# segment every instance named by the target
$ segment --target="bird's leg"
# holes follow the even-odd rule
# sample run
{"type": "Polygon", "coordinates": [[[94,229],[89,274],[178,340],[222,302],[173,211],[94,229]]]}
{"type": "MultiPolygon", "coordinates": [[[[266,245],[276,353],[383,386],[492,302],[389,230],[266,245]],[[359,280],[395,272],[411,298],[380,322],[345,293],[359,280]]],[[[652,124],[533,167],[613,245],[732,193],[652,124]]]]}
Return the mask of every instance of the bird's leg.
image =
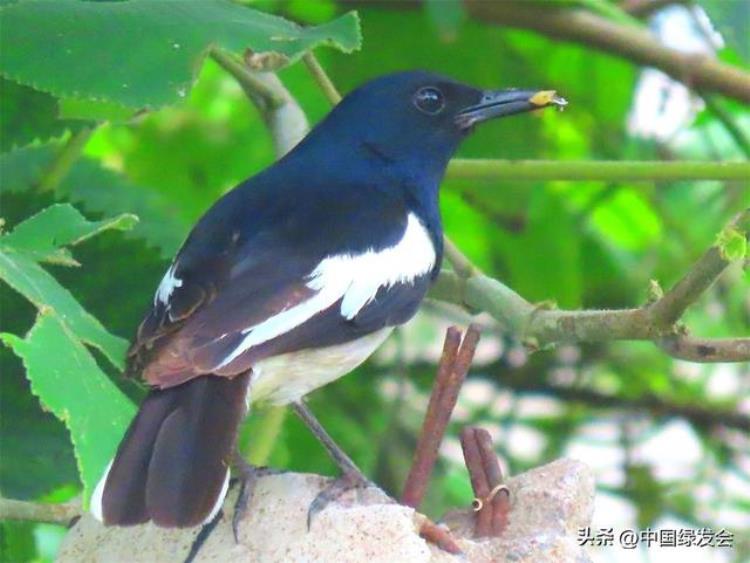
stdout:
{"type": "Polygon", "coordinates": [[[239,493],[235,503],[232,521],[232,527],[236,543],[238,543],[239,533],[239,527],[245,516],[250,503],[252,499],[257,481],[259,477],[278,474],[287,472],[284,470],[279,470],[263,466],[254,466],[243,458],[236,446],[233,452],[233,468],[236,474],[236,478],[240,486],[239,493]]]}
{"type": "Polygon", "coordinates": [[[232,521],[232,528],[236,544],[239,542],[239,527],[244,518],[253,495],[258,476],[258,469],[243,458],[235,446],[233,454],[233,466],[236,472],[240,487],[238,496],[235,503],[232,521]]]}
{"type": "Polygon", "coordinates": [[[349,490],[365,488],[374,485],[360,470],[343,450],[339,447],[325,430],[308,407],[303,402],[299,401],[292,404],[295,412],[325,448],[343,474],[329,486],[320,492],[312,502],[308,510],[307,524],[309,529],[314,516],[321,511],[330,503],[349,490]]]}

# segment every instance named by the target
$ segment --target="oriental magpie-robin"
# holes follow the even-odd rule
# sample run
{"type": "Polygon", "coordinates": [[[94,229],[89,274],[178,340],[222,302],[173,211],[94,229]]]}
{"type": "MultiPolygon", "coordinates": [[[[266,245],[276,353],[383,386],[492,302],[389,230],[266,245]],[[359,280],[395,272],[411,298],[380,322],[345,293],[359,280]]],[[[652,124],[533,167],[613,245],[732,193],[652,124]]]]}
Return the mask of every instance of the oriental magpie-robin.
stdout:
{"type": "Polygon", "coordinates": [[[450,157],[475,123],[566,102],[550,91],[503,90],[483,91],[434,74],[415,71],[382,76],[353,91],[284,158],[223,196],[196,224],[164,276],[129,351],[127,374],[141,377],[151,388],[92,497],[92,512],[107,525],[128,525],[150,521],[165,527],[194,526],[211,520],[222,504],[229,483],[229,465],[239,424],[252,403],[293,404],[347,473],[360,475],[349,459],[333,445],[300,401],[306,394],[352,371],[382,343],[393,327],[412,318],[440,268],[443,246],[437,191],[450,157]]]}

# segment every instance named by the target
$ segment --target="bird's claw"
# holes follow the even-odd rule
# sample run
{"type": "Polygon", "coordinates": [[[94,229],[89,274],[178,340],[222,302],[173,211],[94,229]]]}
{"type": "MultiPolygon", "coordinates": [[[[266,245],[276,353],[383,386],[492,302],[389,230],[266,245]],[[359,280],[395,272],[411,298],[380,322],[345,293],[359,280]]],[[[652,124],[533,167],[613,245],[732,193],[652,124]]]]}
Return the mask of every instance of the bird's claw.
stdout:
{"type": "Polygon", "coordinates": [[[332,502],[336,500],[346,493],[353,490],[362,490],[371,487],[378,487],[375,484],[360,474],[352,472],[353,473],[345,473],[333,481],[326,487],[320,491],[310,505],[307,514],[307,529],[310,530],[312,522],[315,516],[322,511],[332,502]]]}
{"type": "Polygon", "coordinates": [[[286,471],[263,467],[256,467],[252,465],[240,458],[235,458],[235,470],[240,487],[237,499],[234,506],[234,511],[232,519],[232,529],[234,537],[236,543],[239,543],[239,528],[247,513],[248,508],[252,499],[258,478],[263,476],[283,473],[286,471]]]}

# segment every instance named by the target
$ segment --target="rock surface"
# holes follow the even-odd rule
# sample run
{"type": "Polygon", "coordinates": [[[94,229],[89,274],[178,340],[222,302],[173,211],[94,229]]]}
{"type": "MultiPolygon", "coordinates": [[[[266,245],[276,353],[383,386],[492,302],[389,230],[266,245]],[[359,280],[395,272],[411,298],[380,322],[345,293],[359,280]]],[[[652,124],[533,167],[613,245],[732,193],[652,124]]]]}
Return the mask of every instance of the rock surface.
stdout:
{"type": "MultiPolygon", "coordinates": [[[[577,530],[590,524],[593,508],[594,482],[590,469],[576,460],[562,459],[512,478],[507,483],[511,492],[510,524],[502,537],[491,540],[477,541],[471,539],[471,511],[455,511],[447,521],[465,555],[453,556],[424,541],[418,534],[422,516],[409,508],[392,503],[377,489],[348,494],[316,516],[310,530],[306,529],[307,507],[328,480],[320,476],[289,473],[264,477],[258,481],[254,497],[240,531],[240,543],[235,543],[231,529],[231,519],[225,515],[198,552],[195,562],[248,561],[273,562],[305,561],[314,562],[444,562],[459,561],[482,562],[586,562],[590,559],[576,541],[577,530]]],[[[128,528],[106,528],[86,514],[66,535],[59,556],[59,562],[161,562],[184,561],[199,529],[166,530],[147,525],[128,528]]],[[[224,512],[231,514],[235,496],[229,493],[224,512]]]]}

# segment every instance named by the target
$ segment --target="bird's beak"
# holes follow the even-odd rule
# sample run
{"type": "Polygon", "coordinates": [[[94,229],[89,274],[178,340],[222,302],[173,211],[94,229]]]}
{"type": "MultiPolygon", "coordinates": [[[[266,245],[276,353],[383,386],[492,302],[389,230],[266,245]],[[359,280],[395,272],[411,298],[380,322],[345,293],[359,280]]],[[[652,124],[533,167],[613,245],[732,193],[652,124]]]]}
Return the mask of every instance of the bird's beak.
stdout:
{"type": "Polygon", "coordinates": [[[563,98],[557,95],[554,90],[540,91],[508,89],[510,90],[488,91],[483,92],[480,102],[464,109],[456,115],[456,124],[463,129],[467,129],[477,123],[498,117],[502,117],[525,112],[550,106],[555,106],[562,109],[569,103],[563,98]]]}

